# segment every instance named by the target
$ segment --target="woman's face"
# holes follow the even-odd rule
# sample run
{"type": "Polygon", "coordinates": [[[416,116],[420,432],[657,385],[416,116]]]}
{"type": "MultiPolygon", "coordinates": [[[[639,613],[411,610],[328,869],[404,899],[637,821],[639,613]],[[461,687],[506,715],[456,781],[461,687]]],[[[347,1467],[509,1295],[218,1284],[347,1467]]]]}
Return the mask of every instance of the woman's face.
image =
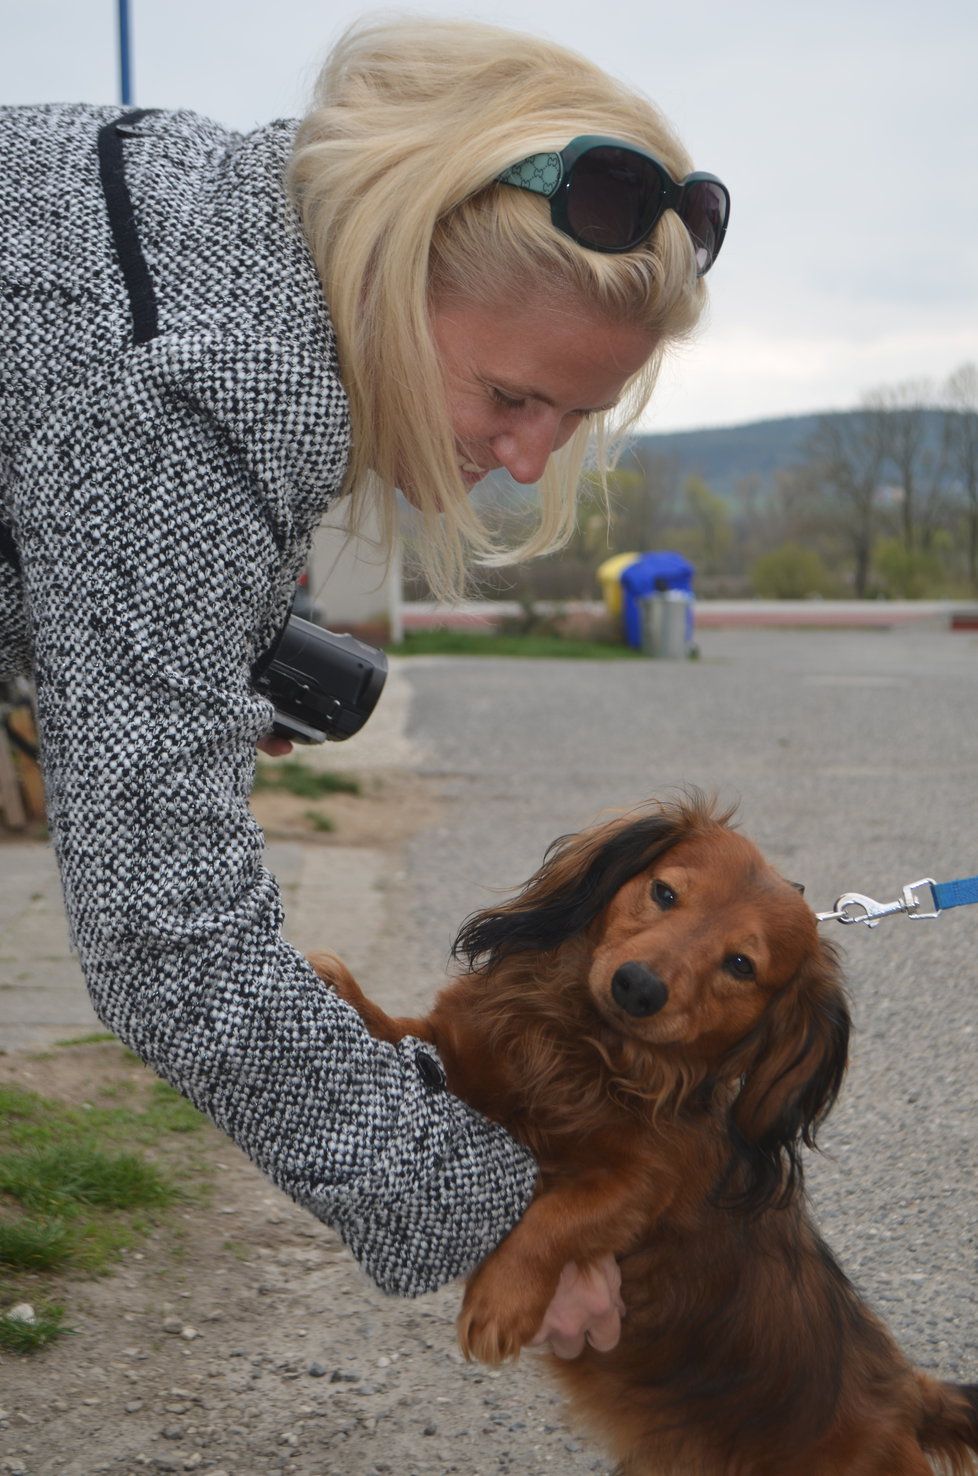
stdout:
{"type": "Polygon", "coordinates": [[[645,329],[539,303],[504,302],[492,308],[453,300],[432,309],[433,334],[443,374],[462,483],[469,490],[491,470],[503,467],[517,483],[538,482],[552,453],[565,444],[584,418],[614,406],[627,382],[651,356],[656,342],[645,329]]]}

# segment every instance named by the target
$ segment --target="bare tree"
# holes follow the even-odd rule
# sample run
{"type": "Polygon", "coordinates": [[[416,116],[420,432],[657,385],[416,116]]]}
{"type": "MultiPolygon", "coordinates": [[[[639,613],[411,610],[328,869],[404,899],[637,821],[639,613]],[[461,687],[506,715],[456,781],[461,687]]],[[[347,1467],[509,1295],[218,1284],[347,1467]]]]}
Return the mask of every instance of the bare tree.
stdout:
{"type": "Polygon", "coordinates": [[[849,547],[853,558],[855,594],[861,598],[867,594],[877,505],[877,496],[888,451],[888,413],[877,394],[865,398],[861,408],[847,414],[822,418],[808,443],[807,450],[818,483],[832,498],[839,532],[849,547]]]}
{"type": "Polygon", "coordinates": [[[904,548],[911,555],[918,546],[925,551],[930,548],[937,524],[946,476],[945,450],[940,438],[934,438],[932,413],[938,403],[938,394],[928,380],[914,380],[876,391],[872,398],[885,413],[887,457],[896,471],[901,490],[901,520],[904,548]]]}
{"type": "Polygon", "coordinates": [[[964,363],[950,375],[944,387],[945,414],[944,421],[944,439],[949,471],[964,492],[967,509],[967,539],[969,579],[978,588],[978,364],[964,363]]]}
{"type": "MultiPolygon", "coordinates": [[[[675,458],[659,453],[651,453],[638,445],[627,448],[617,467],[608,475],[608,506],[610,522],[601,514],[606,533],[604,553],[633,550],[643,551],[655,548],[661,540],[662,532],[678,499],[679,475],[675,458]]],[[[586,476],[583,489],[588,513],[603,509],[603,498],[588,488],[595,485],[593,479],[586,476]]],[[[593,534],[589,534],[589,552],[594,541],[593,534]]]]}

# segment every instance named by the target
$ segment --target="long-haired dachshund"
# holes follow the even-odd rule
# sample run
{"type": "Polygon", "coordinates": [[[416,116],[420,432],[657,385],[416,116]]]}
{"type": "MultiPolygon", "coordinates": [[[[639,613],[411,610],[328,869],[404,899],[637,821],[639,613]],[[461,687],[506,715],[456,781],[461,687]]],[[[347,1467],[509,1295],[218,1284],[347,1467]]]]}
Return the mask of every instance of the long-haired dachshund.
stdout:
{"type": "Polygon", "coordinates": [[[566,1262],[587,1263],[608,1252],[620,1258],[627,1315],[618,1348],[552,1364],[582,1419],[607,1442],[625,1476],[929,1476],[936,1468],[960,1476],[978,1470],[978,1386],[944,1385],[915,1370],[849,1283],[807,1217],[800,1157],[840,1089],[847,1061],[849,1018],[835,954],[818,936],[814,915],[794,888],[702,798],[648,808],[559,841],[517,898],[469,918],[454,948],[469,970],[441,992],[427,1019],[392,1019],[365,998],[344,966],[328,955],[313,961],[322,976],[359,1010],[374,1035],[394,1042],[409,1033],[434,1043],[445,1064],[449,1088],[533,1149],[541,1169],[540,1189],[522,1220],[468,1281],[458,1325],[462,1351],[492,1364],[516,1355],[538,1328],[566,1262]]]}

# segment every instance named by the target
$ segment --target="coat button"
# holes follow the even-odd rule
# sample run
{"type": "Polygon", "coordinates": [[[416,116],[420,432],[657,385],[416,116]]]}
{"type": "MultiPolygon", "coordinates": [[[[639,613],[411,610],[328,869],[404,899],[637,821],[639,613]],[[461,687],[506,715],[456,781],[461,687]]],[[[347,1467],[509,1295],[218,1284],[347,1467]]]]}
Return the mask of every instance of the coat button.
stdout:
{"type": "Polygon", "coordinates": [[[439,1092],[445,1088],[446,1082],[444,1073],[438,1062],[430,1055],[423,1051],[418,1051],[415,1056],[415,1064],[420,1076],[430,1091],[439,1092]]]}

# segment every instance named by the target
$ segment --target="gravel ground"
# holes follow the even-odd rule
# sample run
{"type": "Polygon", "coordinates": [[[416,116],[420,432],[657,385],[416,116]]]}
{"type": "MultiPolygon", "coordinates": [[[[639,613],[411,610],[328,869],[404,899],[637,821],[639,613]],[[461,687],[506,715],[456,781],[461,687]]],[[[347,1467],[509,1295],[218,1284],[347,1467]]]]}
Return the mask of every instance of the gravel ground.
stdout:
{"type": "MultiPolygon", "coordinates": [[[[98,1473],[190,1472],[247,1476],[286,1472],[296,1476],[381,1476],[427,1476],[431,1473],[603,1472],[608,1468],[568,1430],[564,1412],[534,1367],[498,1372],[464,1364],[453,1341],[458,1292],[451,1288],[413,1303],[390,1301],[367,1282],[335,1236],[281,1197],[209,1127],[203,1145],[192,1135],[215,1187],[210,1203],[186,1211],[157,1230],[111,1277],[65,1288],[73,1334],[30,1358],[5,1357],[0,1364],[0,1472],[29,1476],[94,1476],[98,1473]]],[[[24,1056],[4,1060],[2,1077],[77,1103],[140,1073],[114,1045],[72,1050],[50,1061],[24,1056]]],[[[189,1151],[183,1137],[174,1152],[189,1151]]]]}
{"type": "MultiPolygon", "coordinates": [[[[407,720],[405,747],[430,799],[412,832],[393,836],[380,889],[382,908],[355,964],[365,987],[390,1008],[412,1009],[433,991],[457,925],[469,911],[523,881],[554,837],[596,816],[690,782],[740,801],[742,826],[821,909],[845,888],[885,897],[923,873],[944,880],[978,871],[975,808],[978,732],[974,720],[978,640],[934,632],[874,633],[704,632],[701,662],[623,664],[421,660],[401,666],[395,689],[407,720]]],[[[413,1303],[387,1301],[370,1286],[328,1232],[283,1200],[215,1133],[206,1144],[215,1184],[213,1203],[158,1233],[113,1278],[72,1287],[74,1335],[34,1359],[7,1359],[0,1367],[0,1471],[27,1475],[196,1471],[237,1476],[289,1471],[305,1476],[419,1476],[609,1472],[599,1452],[578,1434],[533,1358],[498,1373],[463,1365],[453,1345],[456,1288],[413,1303]]],[[[891,919],[877,930],[832,928],[845,949],[857,1023],[851,1076],[809,1174],[819,1221],[845,1266],[917,1360],[946,1376],[978,1377],[975,995],[977,918],[967,908],[930,923],[891,919]]],[[[62,1063],[8,1055],[0,1072],[69,1098],[117,1069],[108,1046],[98,1068],[74,1083],[62,1063]]],[[[323,946],[329,946],[329,896],[323,897],[323,946]]],[[[355,740],[343,760],[356,768],[355,740]]]]}

